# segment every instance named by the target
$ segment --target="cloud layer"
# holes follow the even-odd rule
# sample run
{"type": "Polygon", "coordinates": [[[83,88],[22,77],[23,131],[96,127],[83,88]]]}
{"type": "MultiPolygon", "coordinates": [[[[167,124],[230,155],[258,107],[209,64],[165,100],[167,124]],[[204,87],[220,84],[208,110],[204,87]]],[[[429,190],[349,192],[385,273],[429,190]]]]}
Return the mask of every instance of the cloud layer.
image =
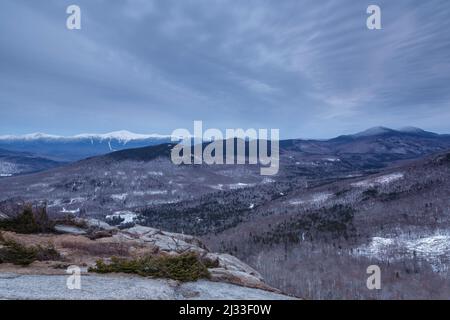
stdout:
{"type": "Polygon", "coordinates": [[[377,125],[396,127],[411,125],[441,132],[450,132],[450,2],[446,0],[415,1],[411,0],[377,1],[382,11],[382,30],[371,31],[366,28],[366,8],[373,1],[331,0],[325,1],[302,0],[267,1],[209,0],[124,0],[118,1],[96,0],[56,0],[38,1],[3,0],[0,16],[0,134],[14,134],[41,131],[58,134],[73,134],[85,131],[101,132],[125,129],[146,133],[168,133],[179,127],[191,128],[193,120],[203,120],[206,126],[221,128],[280,128],[282,137],[327,137],[356,131],[377,125]],[[82,30],[66,30],[66,6],[76,3],[82,9],[82,30]]]}

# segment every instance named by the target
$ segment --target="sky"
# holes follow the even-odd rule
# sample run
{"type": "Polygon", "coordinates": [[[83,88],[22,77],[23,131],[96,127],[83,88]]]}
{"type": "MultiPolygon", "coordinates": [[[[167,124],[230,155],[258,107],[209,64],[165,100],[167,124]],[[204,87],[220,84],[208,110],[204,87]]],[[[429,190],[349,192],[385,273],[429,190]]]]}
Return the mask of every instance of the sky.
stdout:
{"type": "Polygon", "coordinates": [[[1,0],[0,9],[0,134],[25,134],[35,132],[63,135],[127,130],[139,133],[169,134],[178,127],[193,130],[193,120],[202,120],[204,128],[270,128],[280,129],[281,138],[327,138],[357,132],[378,125],[394,128],[413,126],[436,132],[450,133],[450,0],[398,0],[394,1],[364,0],[245,0],[40,0],[1,0]],[[66,8],[73,3],[81,7],[81,30],[69,30],[66,26],[66,8]],[[371,3],[381,7],[381,30],[369,30],[366,25],[367,8],[371,3]]]}

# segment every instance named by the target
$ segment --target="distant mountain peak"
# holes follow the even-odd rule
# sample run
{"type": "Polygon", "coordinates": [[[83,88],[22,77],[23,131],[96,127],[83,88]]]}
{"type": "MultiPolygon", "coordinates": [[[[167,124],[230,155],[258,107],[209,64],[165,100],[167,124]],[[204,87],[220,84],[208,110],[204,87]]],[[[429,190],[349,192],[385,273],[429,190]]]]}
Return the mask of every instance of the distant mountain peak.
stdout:
{"type": "Polygon", "coordinates": [[[0,140],[30,140],[49,139],[55,139],[59,138],[59,136],[47,134],[46,133],[36,132],[38,133],[34,133],[22,135],[4,135],[0,136],[0,140]]]}
{"type": "Polygon", "coordinates": [[[381,126],[370,128],[364,131],[351,135],[349,137],[367,137],[384,135],[388,134],[393,135],[411,135],[427,137],[432,137],[439,136],[439,134],[423,130],[423,129],[416,127],[409,126],[398,129],[393,129],[381,126]]]}
{"type": "Polygon", "coordinates": [[[403,127],[398,130],[398,131],[408,133],[422,133],[426,132],[426,131],[420,128],[411,126],[406,126],[408,127],[403,127]]]}
{"type": "Polygon", "coordinates": [[[35,140],[72,140],[89,139],[110,140],[115,139],[121,142],[125,143],[134,140],[157,139],[167,139],[172,137],[170,135],[150,134],[138,134],[125,130],[121,130],[103,134],[96,134],[90,133],[80,134],[72,136],[66,136],[52,135],[40,132],[36,133],[21,135],[6,135],[0,136],[0,140],[28,140],[26,141],[35,140]]]}
{"type": "Polygon", "coordinates": [[[37,133],[21,135],[10,135],[0,136],[0,148],[7,150],[21,152],[27,152],[54,160],[61,161],[73,161],[126,149],[143,147],[170,142],[173,140],[171,135],[149,134],[138,134],[125,130],[121,130],[103,134],[87,133],[70,136],[51,135],[43,133],[37,133]]]}
{"type": "Polygon", "coordinates": [[[361,132],[355,134],[352,136],[358,137],[373,136],[380,135],[388,133],[392,133],[396,131],[394,130],[386,127],[380,126],[376,126],[378,127],[373,127],[361,132]]]}

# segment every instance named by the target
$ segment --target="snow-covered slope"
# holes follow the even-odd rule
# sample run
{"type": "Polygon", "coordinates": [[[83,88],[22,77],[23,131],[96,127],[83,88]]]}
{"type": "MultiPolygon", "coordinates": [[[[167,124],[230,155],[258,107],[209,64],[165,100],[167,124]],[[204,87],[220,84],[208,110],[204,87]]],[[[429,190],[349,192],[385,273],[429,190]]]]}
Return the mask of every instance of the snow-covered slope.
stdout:
{"type": "Polygon", "coordinates": [[[19,174],[23,174],[40,171],[56,167],[62,164],[61,163],[44,158],[35,156],[35,155],[29,153],[17,152],[6,150],[0,149],[0,177],[7,177],[19,174]]]}
{"type": "Polygon", "coordinates": [[[113,140],[113,139],[121,141],[125,143],[132,140],[155,139],[166,139],[171,137],[170,135],[150,134],[138,134],[125,130],[121,130],[103,134],[88,133],[80,134],[72,136],[66,136],[54,135],[43,133],[36,133],[21,135],[0,135],[0,141],[5,141],[12,140],[16,141],[55,140],[64,140],[69,141],[74,140],[91,139],[106,140],[108,139],[113,140]]]}
{"type": "Polygon", "coordinates": [[[52,159],[66,161],[73,161],[85,158],[125,149],[143,147],[167,142],[171,141],[171,135],[149,134],[138,134],[123,130],[104,134],[94,134],[88,133],[71,136],[61,136],[42,133],[37,133],[22,135],[6,135],[0,136],[0,147],[11,151],[28,152],[52,159]]]}
{"type": "Polygon", "coordinates": [[[391,133],[395,132],[395,130],[388,128],[380,126],[378,127],[376,127],[370,128],[364,131],[357,133],[352,136],[356,137],[364,137],[380,135],[391,133]]]}

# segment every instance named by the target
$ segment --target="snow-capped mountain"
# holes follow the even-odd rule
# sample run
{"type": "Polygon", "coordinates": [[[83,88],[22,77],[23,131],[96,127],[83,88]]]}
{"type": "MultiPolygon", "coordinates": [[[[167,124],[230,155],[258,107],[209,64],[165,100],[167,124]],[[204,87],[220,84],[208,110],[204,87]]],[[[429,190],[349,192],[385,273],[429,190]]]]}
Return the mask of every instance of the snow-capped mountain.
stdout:
{"type": "Polygon", "coordinates": [[[159,139],[166,139],[171,137],[170,135],[148,134],[138,134],[123,130],[103,134],[98,134],[88,133],[80,134],[72,136],[64,136],[54,135],[43,133],[36,133],[21,135],[4,135],[0,136],[0,141],[7,140],[13,140],[18,141],[25,140],[29,141],[38,140],[76,140],[89,139],[108,140],[114,139],[125,143],[132,140],[159,139]]]}
{"type": "Polygon", "coordinates": [[[386,134],[394,133],[396,131],[394,130],[386,127],[380,126],[378,127],[373,127],[361,132],[354,134],[353,133],[353,137],[364,137],[381,135],[386,134]]]}
{"type": "Polygon", "coordinates": [[[123,130],[104,134],[80,134],[72,136],[61,136],[42,133],[37,133],[22,135],[6,135],[0,136],[0,148],[21,152],[29,152],[39,156],[62,161],[74,161],[89,157],[125,149],[136,148],[154,145],[171,141],[171,135],[147,134],[138,134],[123,130]]]}
{"type": "Polygon", "coordinates": [[[170,139],[171,137],[170,135],[150,134],[138,134],[130,132],[125,130],[120,130],[122,131],[117,131],[104,134],[80,134],[73,137],[73,139],[89,139],[112,140],[116,140],[121,142],[125,144],[131,141],[136,140],[160,139],[163,140],[170,139]]]}
{"type": "Polygon", "coordinates": [[[438,134],[431,132],[415,127],[405,127],[398,129],[393,129],[381,126],[373,127],[361,132],[349,136],[356,138],[391,135],[412,135],[428,137],[433,136],[439,136],[438,134]]]}

